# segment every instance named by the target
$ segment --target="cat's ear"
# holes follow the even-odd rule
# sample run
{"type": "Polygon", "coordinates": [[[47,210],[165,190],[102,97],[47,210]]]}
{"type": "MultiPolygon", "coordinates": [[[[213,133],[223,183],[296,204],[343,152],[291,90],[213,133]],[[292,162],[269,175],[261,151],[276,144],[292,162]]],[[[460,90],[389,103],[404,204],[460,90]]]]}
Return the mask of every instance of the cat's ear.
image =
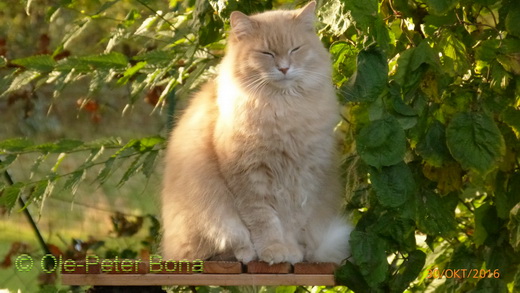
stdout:
{"type": "Polygon", "coordinates": [[[316,3],[315,1],[311,1],[304,7],[298,10],[296,14],[296,19],[302,23],[306,28],[310,30],[314,30],[315,20],[315,15],[316,3]]]}
{"type": "Polygon", "coordinates": [[[239,39],[251,33],[252,33],[254,26],[254,21],[252,20],[246,15],[241,12],[237,11],[235,11],[231,13],[230,18],[230,22],[232,31],[235,36],[239,39]]]}

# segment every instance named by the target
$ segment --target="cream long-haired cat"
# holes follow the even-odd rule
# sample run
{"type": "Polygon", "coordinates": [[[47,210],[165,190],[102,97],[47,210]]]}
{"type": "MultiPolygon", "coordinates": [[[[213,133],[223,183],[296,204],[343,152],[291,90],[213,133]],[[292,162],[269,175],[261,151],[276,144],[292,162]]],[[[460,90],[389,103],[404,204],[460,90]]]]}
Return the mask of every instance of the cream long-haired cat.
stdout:
{"type": "Polygon", "coordinates": [[[352,228],[341,215],[341,188],[337,172],[336,144],[333,129],[339,120],[339,110],[331,78],[331,64],[329,55],[314,31],[315,1],[301,9],[289,11],[272,11],[250,16],[237,12],[231,13],[231,29],[226,56],[223,60],[216,80],[205,85],[193,99],[172,133],[167,151],[162,198],[162,216],[164,231],[162,242],[163,257],[172,260],[192,259],[237,259],[245,263],[256,259],[272,263],[287,262],[294,263],[303,261],[340,262],[349,255],[348,238],[352,228]]]}

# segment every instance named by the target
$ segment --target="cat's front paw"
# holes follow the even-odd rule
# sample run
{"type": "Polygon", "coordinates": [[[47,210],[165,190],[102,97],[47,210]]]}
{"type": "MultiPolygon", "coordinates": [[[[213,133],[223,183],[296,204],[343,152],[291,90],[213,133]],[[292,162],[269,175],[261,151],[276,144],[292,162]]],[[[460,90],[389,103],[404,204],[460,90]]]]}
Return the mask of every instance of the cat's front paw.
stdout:
{"type": "Polygon", "coordinates": [[[259,260],[264,261],[270,264],[276,263],[287,262],[294,264],[303,260],[303,254],[301,250],[298,246],[292,245],[288,245],[279,243],[275,243],[267,246],[259,252],[259,260]]]}
{"type": "Polygon", "coordinates": [[[253,247],[251,246],[246,245],[239,248],[235,249],[234,253],[237,260],[243,263],[248,263],[253,260],[257,258],[257,257],[256,253],[253,247]]]}

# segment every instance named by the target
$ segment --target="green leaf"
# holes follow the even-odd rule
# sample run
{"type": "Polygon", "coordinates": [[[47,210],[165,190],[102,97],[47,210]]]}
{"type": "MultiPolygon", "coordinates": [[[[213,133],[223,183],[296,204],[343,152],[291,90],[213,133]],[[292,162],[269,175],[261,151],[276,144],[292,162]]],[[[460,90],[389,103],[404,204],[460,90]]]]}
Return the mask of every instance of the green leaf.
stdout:
{"type": "Polygon", "coordinates": [[[354,74],[356,67],[355,57],[358,53],[358,51],[355,47],[350,44],[346,42],[334,42],[330,48],[330,52],[333,57],[334,63],[333,62],[334,74],[334,79],[336,83],[343,82],[346,76],[350,76],[354,74]]]}
{"type": "Polygon", "coordinates": [[[510,220],[507,226],[510,232],[510,238],[509,238],[511,246],[513,247],[516,252],[520,252],[520,203],[518,203],[511,209],[510,214],[510,220]]]}
{"type": "Polygon", "coordinates": [[[497,210],[488,203],[486,203],[478,207],[475,211],[475,230],[473,235],[474,243],[478,246],[483,245],[489,236],[493,237],[498,231],[499,226],[497,214],[497,210]]]}
{"type": "Polygon", "coordinates": [[[512,107],[508,107],[506,110],[501,113],[501,120],[505,123],[510,127],[511,127],[515,134],[517,138],[520,138],[520,110],[515,109],[512,107]]]}
{"type": "Polygon", "coordinates": [[[356,27],[364,31],[371,27],[374,21],[377,19],[376,16],[378,12],[378,1],[376,0],[356,1],[358,0],[344,0],[345,6],[350,12],[351,20],[356,27]]]}
{"type": "Polygon", "coordinates": [[[0,173],[4,172],[18,157],[18,154],[9,154],[11,155],[4,156],[0,156],[0,173]]]}
{"type": "Polygon", "coordinates": [[[404,131],[397,120],[390,116],[384,119],[374,121],[361,129],[356,141],[357,152],[366,163],[377,168],[384,166],[388,166],[396,164],[402,160],[406,151],[406,139],[404,131]]]}
{"type": "Polygon", "coordinates": [[[449,10],[453,9],[458,2],[458,0],[425,0],[424,2],[427,4],[433,14],[440,15],[444,14],[449,10]]]}
{"type": "Polygon", "coordinates": [[[117,52],[111,52],[111,53],[89,56],[79,57],[78,59],[100,69],[104,69],[119,68],[125,67],[128,65],[128,61],[125,55],[117,52]]]}
{"type": "Polygon", "coordinates": [[[508,219],[510,215],[509,213],[516,204],[520,202],[520,192],[518,192],[520,189],[520,173],[516,172],[509,176],[501,172],[497,176],[496,185],[495,196],[494,200],[496,207],[498,217],[502,219],[508,219]]]}
{"type": "Polygon", "coordinates": [[[338,36],[342,35],[351,25],[350,13],[346,7],[345,3],[340,0],[332,0],[327,2],[327,5],[323,5],[320,9],[319,13],[322,23],[326,25],[326,30],[333,35],[338,36]]]}
{"type": "Polygon", "coordinates": [[[0,96],[20,89],[34,80],[42,76],[42,73],[41,73],[37,71],[30,70],[26,70],[16,75],[10,84],[8,89],[3,93],[0,94],[0,96]]]}
{"type": "Polygon", "coordinates": [[[31,173],[30,177],[32,178],[34,175],[38,170],[41,163],[47,159],[48,155],[49,154],[45,153],[41,155],[34,161],[34,163],[31,167],[31,173]]]}
{"type": "Polygon", "coordinates": [[[139,142],[139,151],[142,152],[148,151],[152,149],[157,145],[163,144],[165,141],[165,139],[163,137],[159,136],[151,136],[153,137],[148,137],[140,139],[139,142]]]}
{"type": "Polygon", "coordinates": [[[436,71],[440,71],[440,61],[437,53],[430,47],[430,40],[425,39],[420,42],[418,46],[410,48],[400,53],[393,79],[403,88],[409,88],[413,87],[419,83],[424,72],[426,71],[427,67],[431,67],[436,71]]]}
{"type": "Polygon", "coordinates": [[[426,255],[423,251],[419,250],[414,250],[408,254],[408,256],[400,267],[398,275],[391,279],[390,284],[391,292],[404,292],[408,288],[409,284],[417,278],[421,272],[425,264],[426,259],[426,255]]]}
{"type": "Polygon", "coordinates": [[[14,207],[20,195],[24,188],[24,184],[20,182],[18,182],[13,185],[5,187],[0,194],[0,206],[4,206],[9,212],[14,207]]]}
{"type": "Polygon", "coordinates": [[[296,286],[279,286],[275,288],[275,293],[292,293],[296,292],[296,291],[298,287],[296,286]]]}
{"type": "Polygon", "coordinates": [[[340,90],[346,101],[355,102],[370,102],[375,100],[386,89],[387,81],[388,67],[386,58],[382,52],[374,48],[362,51],[358,54],[357,63],[357,69],[355,73],[344,86],[342,86],[340,90]]]}
{"type": "Polygon", "coordinates": [[[54,182],[53,182],[49,180],[41,180],[36,183],[26,202],[24,207],[22,208],[24,209],[32,203],[45,200],[52,192],[54,188],[54,182]]]}
{"type": "Polygon", "coordinates": [[[25,138],[14,138],[12,139],[8,139],[0,142],[0,150],[2,153],[7,152],[20,152],[27,149],[31,148],[33,146],[33,142],[25,138]]]}
{"type": "Polygon", "coordinates": [[[7,64],[7,60],[4,56],[0,56],[0,68],[2,68],[6,66],[7,64]]]}
{"type": "Polygon", "coordinates": [[[478,171],[482,174],[485,174],[497,167],[497,162],[505,155],[505,144],[504,139],[501,134],[493,119],[486,115],[481,113],[457,113],[448,126],[446,133],[447,145],[453,157],[466,169],[478,171]]]}
{"type": "Polygon", "coordinates": [[[438,235],[443,236],[447,236],[455,230],[457,224],[454,211],[458,200],[455,196],[450,196],[450,195],[442,197],[429,190],[425,190],[416,200],[417,207],[416,220],[419,230],[429,235],[436,236],[438,235]]]}
{"type": "Polygon", "coordinates": [[[127,83],[136,73],[147,65],[147,63],[146,61],[142,61],[140,62],[139,62],[135,65],[127,69],[124,74],[117,82],[118,84],[123,85],[127,83]]]}
{"type": "Polygon", "coordinates": [[[350,236],[350,240],[349,240],[352,252],[352,255],[364,278],[370,287],[375,287],[385,280],[388,266],[387,258],[385,250],[385,244],[384,240],[369,232],[353,231],[350,236]]]}
{"type": "Polygon", "coordinates": [[[97,182],[98,180],[101,184],[105,183],[109,176],[110,175],[112,174],[112,171],[114,167],[114,163],[116,159],[116,157],[111,157],[106,161],[104,166],[103,168],[98,175],[96,179],[97,182]]]}
{"type": "Polygon", "coordinates": [[[69,179],[65,182],[64,187],[65,190],[70,189],[72,194],[76,194],[77,191],[80,183],[85,179],[86,175],[86,170],[84,169],[80,169],[75,171],[70,175],[69,179]]]}
{"type": "Polygon", "coordinates": [[[520,25],[519,27],[520,19],[520,7],[517,2],[516,4],[509,5],[510,10],[509,10],[505,20],[505,23],[506,29],[510,34],[515,36],[520,37],[520,25]]]}
{"type": "Polygon", "coordinates": [[[383,167],[380,171],[374,168],[370,171],[370,179],[379,201],[384,207],[397,207],[403,204],[415,194],[416,185],[413,176],[407,165],[403,162],[399,163],[399,164],[387,167],[383,167]]]}
{"type": "Polygon", "coordinates": [[[154,170],[155,164],[159,151],[157,150],[151,150],[144,160],[142,168],[142,171],[146,178],[150,178],[154,170]]]}
{"type": "Polygon", "coordinates": [[[366,282],[358,267],[349,261],[347,261],[344,265],[337,269],[334,274],[335,275],[335,279],[338,284],[345,285],[350,289],[357,293],[369,293],[370,291],[369,286],[366,282]]]}
{"type": "Polygon", "coordinates": [[[446,131],[444,125],[437,120],[434,120],[428,129],[424,137],[419,142],[416,149],[417,153],[427,162],[431,165],[436,167],[440,167],[447,161],[451,158],[449,150],[446,144],[446,131]]]}
{"type": "Polygon", "coordinates": [[[35,148],[43,152],[56,153],[68,153],[73,151],[84,144],[84,142],[78,140],[68,139],[62,139],[54,143],[52,143],[44,144],[35,146],[35,148]]]}
{"type": "Polygon", "coordinates": [[[117,185],[119,187],[123,185],[128,179],[137,173],[143,167],[143,163],[141,162],[142,156],[137,156],[132,162],[129,167],[125,172],[120,180],[117,185]]]}
{"type": "Polygon", "coordinates": [[[49,55],[35,55],[37,56],[32,56],[24,58],[15,59],[10,62],[12,63],[21,66],[25,68],[43,72],[49,72],[53,70],[56,65],[56,61],[49,55]]]}

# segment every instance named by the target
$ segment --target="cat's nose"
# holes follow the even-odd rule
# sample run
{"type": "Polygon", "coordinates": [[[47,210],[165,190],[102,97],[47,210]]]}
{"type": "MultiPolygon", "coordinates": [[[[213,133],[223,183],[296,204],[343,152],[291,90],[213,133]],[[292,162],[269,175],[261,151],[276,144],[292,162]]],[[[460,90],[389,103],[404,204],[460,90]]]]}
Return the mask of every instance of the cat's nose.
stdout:
{"type": "Polygon", "coordinates": [[[285,75],[289,69],[288,67],[284,67],[283,68],[279,68],[277,69],[285,75]]]}

